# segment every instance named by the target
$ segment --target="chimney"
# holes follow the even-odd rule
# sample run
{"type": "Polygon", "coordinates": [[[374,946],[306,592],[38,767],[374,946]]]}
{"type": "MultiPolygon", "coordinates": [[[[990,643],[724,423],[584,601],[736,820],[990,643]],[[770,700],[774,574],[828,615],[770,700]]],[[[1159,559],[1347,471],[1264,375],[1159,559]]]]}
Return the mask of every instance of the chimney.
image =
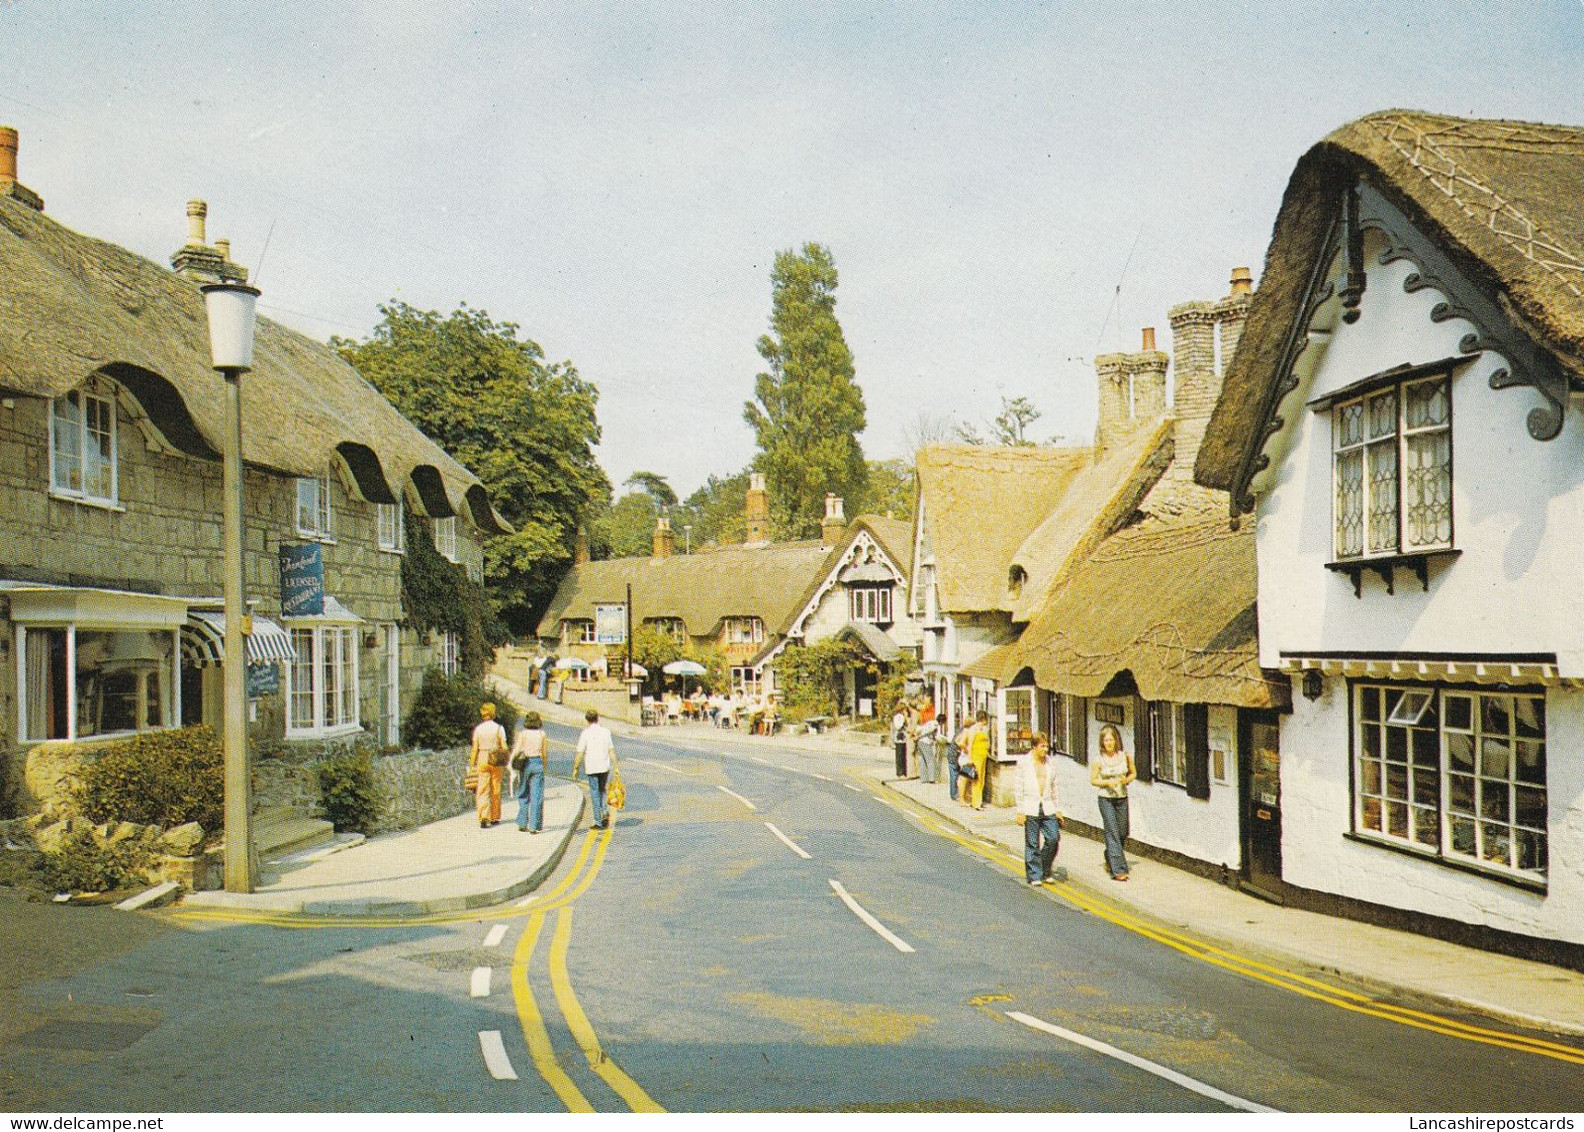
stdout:
{"type": "Polygon", "coordinates": [[[663,514],[657,517],[656,528],[653,534],[653,557],[657,559],[668,558],[672,556],[674,545],[674,538],[669,518],[663,514]]]}
{"type": "Polygon", "coordinates": [[[573,555],[573,566],[587,565],[591,559],[589,540],[586,528],[580,525],[576,531],[573,555]]]}
{"type": "Polygon", "coordinates": [[[847,524],[844,513],[843,498],[827,492],[825,498],[825,513],[821,523],[821,539],[824,546],[833,546],[844,534],[847,524]]]}
{"type": "Polygon", "coordinates": [[[42,212],[45,208],[42,198],[19,182],[17,157],[19,145],[19,134],[14,128],[0,125],[0,197],[9,197],[26,206],[42,212]]]}
{"type": "Polygon", "coordinates": [[[207,205],[205,201],[193,199],[187,202],[186,210],[188,231],[187,241],[171,258],[172,268],[182,275],[199,282],[231,282],[246,283],[247,270],[232,263],[229,256],[230,241],[218,241],[216,247],[210,248],[206,242],[207,205]]]}
{"type": "Polygon", "coordinates": [[[1120,353],[1100,355],[1095,360],[1098,383],[1098,417],[1095,442],[1097,448],[1104,450],[1119,441],[1140,424],[1156,420],[1166,413],[1166,372],[1170,358],[1156,348],[1154,327],[1142,329],[1140,351],[1132,354],[1120,353]]]}
{"type": "Polygon", "coordinates": [[[1250,269],[1246,266],[1233,267],[1230,284],[1231,288],[1229,297],[1252,294],[1252,278],[1250,269]]]}
{"type": "Polygon", "coordinates": [[[745,546],[765,546],[770,542],[769,507],[768,496],[765,485],[765,476],[761,473],[751,471],[745,506],[746,529],[745,536],[745,546]]]}
{"type": "Polygon", "coordinates": [[[1174,411],[1177,419],[1174,461],[1169,474],[1176,479],[1192,481],[1193,469],[1208,421],[1221,393],[1224,375],[1235,351],[1252,297],[1251,271],[1246,267],[1233,268],[1228,295],[1215,302],[1188,302],[1173,307],[1169,313],[1173,334],[1175,386],[1174,411]]]}
{"type": "Polygon", "coordinates": [[[1247,315],[1252,296],[1252,283],[1250,270],[1246,267],[1237,267],[1232,270],[1229,294],[1216,305],[1220,318],[1220,371],[1223,376],[1235,353],[1247,315]]]}

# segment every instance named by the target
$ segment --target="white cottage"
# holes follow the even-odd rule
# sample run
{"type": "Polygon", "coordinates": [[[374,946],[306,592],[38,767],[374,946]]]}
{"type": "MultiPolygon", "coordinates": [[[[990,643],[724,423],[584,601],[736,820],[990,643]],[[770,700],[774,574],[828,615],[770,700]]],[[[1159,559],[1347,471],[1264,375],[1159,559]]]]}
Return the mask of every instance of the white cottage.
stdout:
{"type": "Polygon", "coordinates": [[[1233,514],[1253,513],[1258,559],[1260,664],[1293,676],[1293,712],[1281,718],[1279,774],[1266,790],[1279,819],[1280,873],[1287,898],[1509,951],[1576,964],[1584,960],[1584,600],[1577,582],[1584,531],[1584,418],[1576,401],[1584,364],[1584,130],[1389,111],[1345,125],[1300,159],[1283,200],[1262,280],[1195,469],[1200,483],[1231,492],[1233,514]]]}

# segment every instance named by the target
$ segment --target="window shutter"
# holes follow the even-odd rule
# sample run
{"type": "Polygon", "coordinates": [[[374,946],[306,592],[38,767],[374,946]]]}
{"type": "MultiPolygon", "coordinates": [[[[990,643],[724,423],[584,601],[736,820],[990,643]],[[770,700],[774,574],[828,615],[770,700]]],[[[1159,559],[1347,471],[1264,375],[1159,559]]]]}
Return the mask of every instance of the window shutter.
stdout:
{"type": "Polygon", "coordinates": [[[1210,792],[1207,704],[1185,704],[1183,708],[1186,760],[1186,791],[1191,798],[1208,799],[1210,792]]]}
{"type": "Polygon", "coordinates": [[[1069,741],[1072,747],[1073,756],[1079,764],[1087,764],[1089,699],[1083,697],[1067,696],[1066,701],[1069,708],[1069,741]]]}
{"type": "Polygon", "coordinates": [[[1142,782],[1152,781],[1154,776],[1153,739],[1153,715],[1150,704],[1141,696],[1135,695],[1133,699],[1134,733],[1133,739],[1135,768],[1138,780],[1142,782]]]}

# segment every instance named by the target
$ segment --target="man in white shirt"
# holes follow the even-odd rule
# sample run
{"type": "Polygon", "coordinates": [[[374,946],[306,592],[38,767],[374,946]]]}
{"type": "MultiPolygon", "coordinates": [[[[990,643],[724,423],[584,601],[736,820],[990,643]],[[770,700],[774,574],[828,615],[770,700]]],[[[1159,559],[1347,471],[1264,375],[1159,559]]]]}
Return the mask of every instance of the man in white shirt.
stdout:
{"type": "Polygon", "coordinates": [[[575,778],[581,765],[589,778],[594,814],[595,828],[605,828],[608,824],[605,796],[609,776],[615,765],[614,743],[611,732],[599,722],[599,713],[591,708],[586,714],[587,725],[579,736],[572,773],[575,778]]]}

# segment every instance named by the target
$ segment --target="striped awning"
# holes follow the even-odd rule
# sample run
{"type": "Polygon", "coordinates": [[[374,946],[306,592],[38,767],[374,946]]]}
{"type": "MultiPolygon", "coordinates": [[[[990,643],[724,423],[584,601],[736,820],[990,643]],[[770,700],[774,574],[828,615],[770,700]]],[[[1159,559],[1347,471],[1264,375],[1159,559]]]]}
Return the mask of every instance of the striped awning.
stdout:
{"type": "MultiPolygon", "coordinates": [[[[225,613],[206,611],[190,611],[181,633],[183,656],[187,666],[199,668],[223,664],[225,652],[225,613]]],[[[296,660],[296,653],[289,633],[273,620],[253,614],[251,633],[246,637],[248,662],[265,664],[279,662],[290,663],[296,660]]]]}

